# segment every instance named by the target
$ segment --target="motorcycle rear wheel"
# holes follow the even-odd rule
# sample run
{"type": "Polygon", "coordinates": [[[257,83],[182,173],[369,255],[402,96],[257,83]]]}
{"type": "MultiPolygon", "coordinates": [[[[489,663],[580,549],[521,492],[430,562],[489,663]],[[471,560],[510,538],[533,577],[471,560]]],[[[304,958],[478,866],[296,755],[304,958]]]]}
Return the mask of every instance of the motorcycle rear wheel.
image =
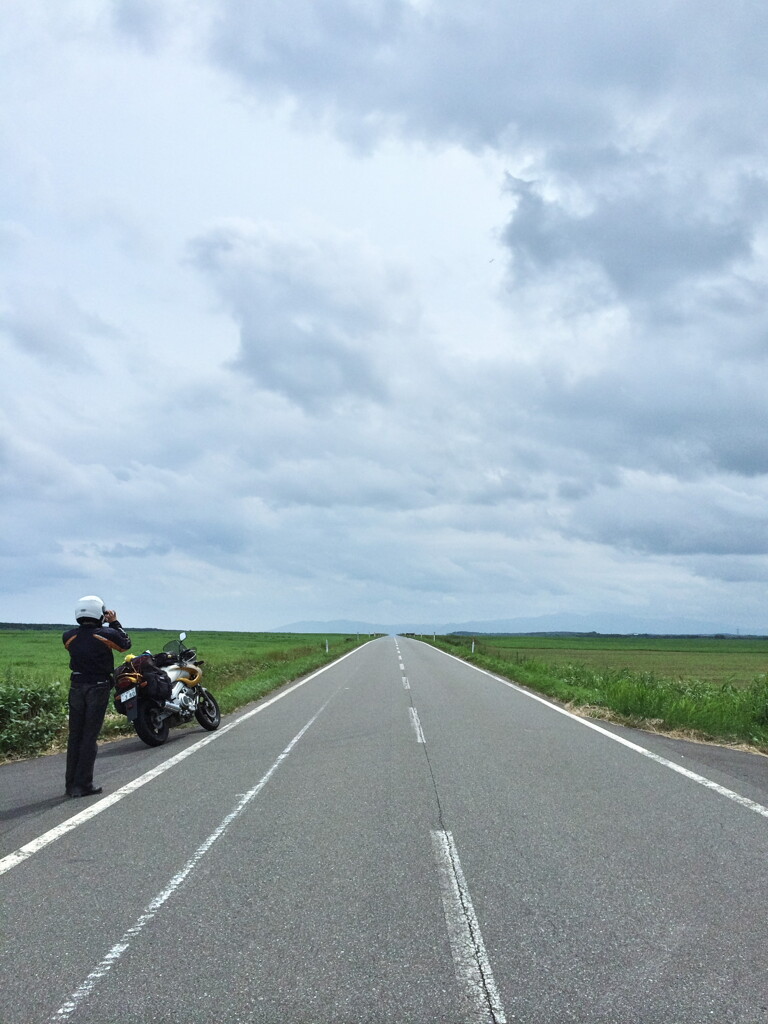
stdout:
{"type": "Polygon", "coordinates": [[[134,723],[135,730],[141,740],[149,746],[160,746],[167,740],[169,732],[169,724],[167,718],[162,718],[159,710],[153,703],[146,701],[140,701],[137,710],[137,717],[134,723]]]}
{"type": "Polygon", "coordinates": [[[221,713],[217,701],[207,689],[201,687],[201,698],[195,711],[195,716],[199,724],[205,729],[209,731],[215,731],[219,727],[221,719],[221,713]]]}

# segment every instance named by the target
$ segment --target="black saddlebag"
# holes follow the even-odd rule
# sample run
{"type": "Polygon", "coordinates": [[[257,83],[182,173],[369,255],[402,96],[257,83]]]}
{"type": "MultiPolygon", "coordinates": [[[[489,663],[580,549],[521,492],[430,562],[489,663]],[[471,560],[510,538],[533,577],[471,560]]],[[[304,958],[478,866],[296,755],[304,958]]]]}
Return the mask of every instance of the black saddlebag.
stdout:
{"type": "Polygon", "coordinates": [[[133,686],[137,686],[140,696],[146,696],[152,699],[163,701],[170,699],[172,688],[171,680],[167,673],[155,663],[154,657],[150,653],[145,653],[126,662],[115,671],[115,690],[119,693],[123,692],[133,686]]]}

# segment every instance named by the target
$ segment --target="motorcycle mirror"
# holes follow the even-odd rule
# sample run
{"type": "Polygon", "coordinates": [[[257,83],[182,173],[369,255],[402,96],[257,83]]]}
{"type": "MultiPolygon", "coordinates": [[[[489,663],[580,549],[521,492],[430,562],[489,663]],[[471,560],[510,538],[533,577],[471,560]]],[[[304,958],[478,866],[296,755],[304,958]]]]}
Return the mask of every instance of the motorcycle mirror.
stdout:
{"type": "Polygon", "coordinates": [[[185,640],[187,635],[186,632],[183,632],[179,634],[179,638],[180,642],[185,640]]]}

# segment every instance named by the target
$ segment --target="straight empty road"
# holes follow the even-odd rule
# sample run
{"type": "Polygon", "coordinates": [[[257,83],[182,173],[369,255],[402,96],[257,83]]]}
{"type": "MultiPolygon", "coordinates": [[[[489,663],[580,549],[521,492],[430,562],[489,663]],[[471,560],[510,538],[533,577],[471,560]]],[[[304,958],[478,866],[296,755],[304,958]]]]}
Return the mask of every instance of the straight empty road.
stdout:
{"type": "Polygon", "coordinates": [[[599,1022],[658,1024],[764,1024],[768,1018],[768,809],[768,763],[762,758],[587,724],[526,693],[414,640],[384,637],[227,721],[219,733],[176,732],[167,746],[152,751],[133,738],[104,746],[96,766],[105,797],[91,801],[64,801],[61,757],[0,767],[5,815],[0,842],[3,941],[0,959],[0,1023],[123,1024],[127,1022],[257,1024],[457,1024],[599,1022]]]}

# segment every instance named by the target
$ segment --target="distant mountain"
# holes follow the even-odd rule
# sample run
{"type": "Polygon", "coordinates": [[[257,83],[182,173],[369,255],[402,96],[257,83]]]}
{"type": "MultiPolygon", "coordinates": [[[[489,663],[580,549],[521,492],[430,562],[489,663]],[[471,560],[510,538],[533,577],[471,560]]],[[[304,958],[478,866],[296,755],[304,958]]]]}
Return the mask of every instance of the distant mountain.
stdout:
{"type": "MultiPolygon", "coordinates": [[[[607,614],[590,616],[570,615],[552,615],[524,618],[442,623],[410,621],[395,623],[368,622],[344,619],[325,621],[299,621],[276,627],[271,632],[369,634],[373,633],[396,634],[408,633],[429,634],[467,633],[471,634],[518,633],[528,634],[561,632],[615,634],[692,635],[736,634],[740,628],[738,623],[714,622],[681,618],[658,619],[654,618],[634,618],[628,615],[607,614]]],[[[749,629],[741,629],[741,633],[748,633],[749,629]]]]}

